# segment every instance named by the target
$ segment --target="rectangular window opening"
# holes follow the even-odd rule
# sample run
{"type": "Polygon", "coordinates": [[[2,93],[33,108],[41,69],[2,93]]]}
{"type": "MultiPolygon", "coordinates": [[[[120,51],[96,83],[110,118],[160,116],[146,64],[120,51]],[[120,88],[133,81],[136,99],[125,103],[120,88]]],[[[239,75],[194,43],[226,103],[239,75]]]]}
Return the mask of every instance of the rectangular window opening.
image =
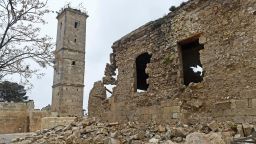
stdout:
{"type": "Polygon", "coordinates": [[[62,21],[60,24],[59,33],[59,37],[61,37],[62,25],[62,21]]]}
{"type": "Polygon", "coordinates": [[[146,68],[148,63],[150,63],[151,55],[148,54],[148,53],[144,53],[140,55],[136,58],[136,89],[135,87],[136,92],[146,92],[148,90],[149,84],[147,83],[147,79],[149,78],[148,74],[146,72],[146,68]]]}
{"type": "Polygon", "coordinates": [[[77,63],[74,61],[72,61],[72,65],[75,65],[77,63]]]}
{"type": "Polygon", "coordinates": [[[178,43],[179,45],[180,54],[182,63],[183,82],[183,84],[187,86],[191,83],[199,83],[203,81],[203,79],[204,73],[202,64],[200,60],[200,50],[204,49],[204,45],[199,43],[199,37],[193,37],[188,39],[187,39],[178,43]]]}
{"type": "Polygon", "coordinates": [[[79,22],[75,22],[74,27],[77,28],[79,27],[79,22]]]}

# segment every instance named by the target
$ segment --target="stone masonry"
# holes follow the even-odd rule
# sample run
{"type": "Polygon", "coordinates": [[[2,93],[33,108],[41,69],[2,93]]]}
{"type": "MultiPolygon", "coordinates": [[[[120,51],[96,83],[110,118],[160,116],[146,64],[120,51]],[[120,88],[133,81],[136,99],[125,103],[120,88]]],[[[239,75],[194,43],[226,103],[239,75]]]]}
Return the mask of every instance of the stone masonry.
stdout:
{"type": "Polygon", "coordinates": [[[11,103],[5,102],[1,102],[0,105],[0,123],[1,121],[0,130],[0,134],[13,133],[33,132],[41,129],[41,120],[44,116],[45,117],[55,116],[55,114],[45,110],[40,110],[34,109],[34,104],[33,100],[28,102],[18,103],[9,102],[11,103]]]}
{"type": "MultiPolygon", "coordinates": [[[[256,124],[256,74],[256,51],[255,47],[256,43],[256,0],[250,0],[243,1],[239,0],[191,0],[175,9],[172,8],[170,13],[162,18],[148,23],[125,36],[113,44],[110,64],[107,64],[103,81],[104,84],[114,84],[113,92],[112,96],[108,99],[96,101],[89,101],[89,116],[98,116],[107,121],[129,121],[133,120],[144,121],[171,122],[182,121],[187,123],[208,122],[213,120],[222,121],[233,121],[237,123],[248,122],[256,124]],[[203,71],[191,71],[194,66],[202,67],[203,71]],[[114,79],[116,69],[118,70],[117,79],[114,79]]],[[[90,100],[94,95],[93,90],[90,96],[90,100]]]]}
{"type": "Polygon", "coordinates": [[[84,82],[85,60],[85,42],[86,24],[87,14],[75,9],[69,8],[64,8],[61,13],[57,16],[58,22],[57,42],[55,54],[54,77],[53,85],[52,100],[52,108],[51,106],[53,112],[58,112],[59,116],[83,116],[83,94],[84,82]]]}

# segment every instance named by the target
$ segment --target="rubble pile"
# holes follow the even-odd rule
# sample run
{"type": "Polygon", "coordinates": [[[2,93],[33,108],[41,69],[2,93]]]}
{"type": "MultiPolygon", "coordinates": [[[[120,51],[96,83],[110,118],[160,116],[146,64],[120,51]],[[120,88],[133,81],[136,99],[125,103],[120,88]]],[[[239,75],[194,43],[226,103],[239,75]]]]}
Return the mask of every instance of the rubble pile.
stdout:
{"type": "Polygon", "coordinates": [[[208,124],[187,125],[178,123],[174,126],[168,125],[163,125],[152,122],[149,124],[134,122],[129,122],[122,124],[116,123],[103,123],[99,121],[94,118],[86,119],[80,119],[78,118],[72,123],[66,126],[57,126],[51,129],[35,132],[34,136],[23,138],[17,138],[12,141],[13,144],[95,144],[159,144],[178,144],[221,144],[230,143],[235,138],[246,137],[251,135],[254,131],[254,126],[249,124],[245,124],[237,125],[232,122],[218,123],[214,121],[208,124]]]}

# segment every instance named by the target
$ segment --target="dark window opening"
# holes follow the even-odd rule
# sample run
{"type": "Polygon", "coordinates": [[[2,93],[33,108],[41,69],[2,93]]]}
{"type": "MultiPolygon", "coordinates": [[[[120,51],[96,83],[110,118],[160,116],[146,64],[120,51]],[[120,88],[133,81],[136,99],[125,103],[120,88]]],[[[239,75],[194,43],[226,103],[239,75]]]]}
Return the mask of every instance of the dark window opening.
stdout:
{"type": "Polygon", "coordinates": [[[191,38],[193,39],[189,39],[189,41],[185,41],[178,44],[180,44],[181,58],[182,56],[183,72],[184,84],[188,86],[191,82],[196,83],[200,83],[203,79],[203,68],[200,59],[200,49],[201,51],[204,47],[204,45],[199,43],[199,39],[197,38],[195,39],[191,38]]]}
{"type": "Polygon", "coordinates": [[[146,70],[147,64],[150,63],[151,54],[150,56],[148,53],[144,53],[140,55],[136,58],[136,68],[137,80],[136,78],[137,82],[137,92],[141,90],[142,91],[146,91],[148,89],[149,85],[147,82],[147,80],[149,77],[145,70],[146,70]]]}
{"type": "Polygon", "coordinates": [[[78,28],[79,24],[79,22],[75,22],[75,23],[74,27],[77,28],[78,28]]]}
{"type": "Polygon", "coordinates": [[[74,39],[75,44],[77,41],[77,39],[74,39]]]}
{"type": "Polygon", "coordinates": [[[31,131],[30,128],[30,118],[31,117],[27,116],[27,123],[28,123],[26,128],[26,132],[30,132],[31,131]]]}
{"type": "Polygon", "coordinates": [[[60,24],[59,35],[59,37],[61,37],[62,27],[62,21],[60,24]]]}
{"type": "Polygon", "coordinates": [[[72,61],[72,65],[75,65],[76,64],[75,61],[72,61]]]}

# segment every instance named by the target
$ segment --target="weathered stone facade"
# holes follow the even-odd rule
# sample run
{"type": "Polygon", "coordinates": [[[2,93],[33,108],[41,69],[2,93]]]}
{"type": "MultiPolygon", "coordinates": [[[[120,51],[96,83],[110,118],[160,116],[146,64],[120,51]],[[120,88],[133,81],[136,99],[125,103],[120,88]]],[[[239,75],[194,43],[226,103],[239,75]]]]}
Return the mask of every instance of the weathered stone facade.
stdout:
{"type": "Polygon", "coordinates": [[[75,121],[76,117],[45,117],[40,120],[42,121],[40,126],[42,127],[39,129],[43,130],[45,129],[49,129],[59,126],[66,126],[75,121]]]}
{"type": "MultiPolygon", "coordinates": [[[[97,109],[101,110],[101,118],[107,121],[126,121],[130,120],[147,121],[153,120],[159,122],[169,122],[182,121],[191,123],[196,122],[206,122],[215,119],[219,121],[223,121],[230,120],[238,123],[245,122],[256,123],[256,74],[256,51],[255,47],[256,43],[256,1],[252,0],[240,1],[242,0],[191,0],[175,9],[167,15],[155,21],[150,22],[125,36],[113,44],[113,54],[111,54],[111,62],[107,67],[115,68],[105,76],[111,79],[109,75],[113,76],[116,68],[118,69],[118,74],[115,82],[111,82],[104,80],[105,84],[117,83],[112,95],[107,104],[103,99],[104,104],[88,104],[96,106],[89,109],[97,109]],[[202,67],[204,71],[200,75],[203,80],[186,84],[185,81],[190,81],[186,71],[191,67],[185,67],[189,59],[197,61],[196,64],[202,67]],[[137,61],[141,55],[148,55],[149,62],[142,61],[144,68],[144,79],[138,79],[140,74],[137,61]],[[197,47],[198,51],[188,51],[197,47]],[[143,91],[136,90],[140,87],[143,91]],[[101,107],[105,107],[103,111],[101,107]]],[[[89,112],[90,116],[94,116],[93,112],[89,112]]]]}
{"type": "Polygon", "coordinates": [[[29,119],[29,115],[28,110],[29,112],[32,108],[33,110],[33,103],[0,103],[0,119],[1,123],[0,128],[0,132],[1,134],[5,133],[20,132],[27,132],[29,131],[29,127],[28,123],[29,119]]]}
{"type": "Polygon", "coordinates": [[[85,44],[86,22],[87,14],[75,9],[70,8],[66,8],[57,17],[58,21],[57,44],[55,54],[54,79],[53,83],[52,106],[52,112],[58,112],[60,116],[83,116],[83,94],[84,82],[85,60],[85,44]]]}
{"type": "Polygon", "coordinates": [[[49,111],[42,111],[34,109],[34,104],[33,100],[28,102],[20,103],[8,103],[4,102],[0,103],[0,123],[1,121],[0,130],[0,134],[13,133],[18,133],[36,131],[41,129],[41,119],[44,117],[50,116],[54,116],[54,114],[49,111]]]}

